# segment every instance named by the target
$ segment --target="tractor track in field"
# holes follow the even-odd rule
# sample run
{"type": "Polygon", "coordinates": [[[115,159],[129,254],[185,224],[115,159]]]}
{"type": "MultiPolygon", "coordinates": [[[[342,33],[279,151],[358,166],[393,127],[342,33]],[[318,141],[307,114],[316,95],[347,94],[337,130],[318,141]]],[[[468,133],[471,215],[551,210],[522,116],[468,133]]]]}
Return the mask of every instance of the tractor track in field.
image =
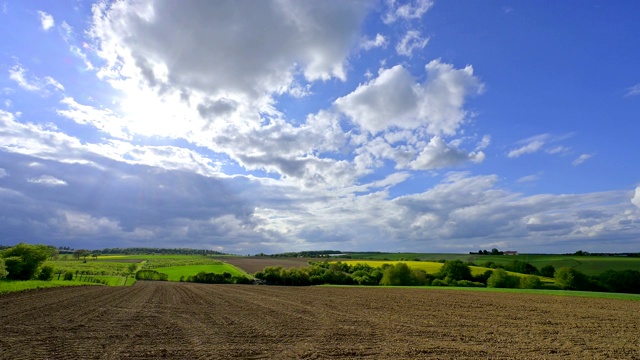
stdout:
{"type": "Polygon", "coordinates": [[[0,295],[0,359],[145,359],[168,358],[182,359],[269,358],[284,359],[367,358],[371,359],[460,358],[592,359],[603,358],[640,359],[640,302],[632,301],[544,295],[470,292],[449,290],[353,287],[285,287],[200,284],[138,281],[133,287],[99,287],[59,288],[0,295]]]}

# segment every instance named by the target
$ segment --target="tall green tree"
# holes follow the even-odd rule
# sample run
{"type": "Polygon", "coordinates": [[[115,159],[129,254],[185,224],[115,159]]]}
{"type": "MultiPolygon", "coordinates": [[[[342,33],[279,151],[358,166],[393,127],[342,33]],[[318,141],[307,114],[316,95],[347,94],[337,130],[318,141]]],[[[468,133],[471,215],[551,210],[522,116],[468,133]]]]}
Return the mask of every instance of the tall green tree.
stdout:
{"type": "Polygon", "coordinates": [[[438,277],[443,278],[447,278],[458,281],[461,280],[472,280],[471,270],[468,264],[460,260],[449,260],[451,261],[446,261],[438,273],[438,277]]]}
{"type": "Polygon", "coordinates": [[[413,278],[411,270],[406,263],[398,263],[388,267],[383,271],[383,276],[379,284],[387,286],[391,285],[396,286],[400,286],[413,285],[413,278]]]}
{"type": "Polygon", "coordinates": [[[589,279],[586,275],[575,269],[568,267],[562,267],[556,271],[554,277],[558,284],[563,288],[569,290],[591,290],[591,284],[589,279]]]}
{"type": "Polygon", "coordinates": [[[8,249],[4,250],[0,256],[3,258],[8,272],[7,278],[14,280],[28,280],[34,277],[40,265],[51,256],[51,251],[49,247],[45,245],[34,245],[23,243],[17,245],[8,249]]]}

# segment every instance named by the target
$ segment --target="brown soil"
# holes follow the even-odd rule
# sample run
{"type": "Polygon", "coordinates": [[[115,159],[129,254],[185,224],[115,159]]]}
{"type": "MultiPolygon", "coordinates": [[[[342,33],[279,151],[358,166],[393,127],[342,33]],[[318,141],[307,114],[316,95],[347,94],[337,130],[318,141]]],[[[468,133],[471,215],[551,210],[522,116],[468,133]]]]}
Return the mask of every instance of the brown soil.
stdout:
{"type": "Polygon", "coordinates": [[[317,261],[321,259],[297,258],[281,258],[259,257],[240,257],[236,258],[232,257],[227,257],[215,258],[211,258],[229,263],[242,269],[248,273],[253,274],[256,272],[261,271],[268,266],[280,266],[284,268],[291,268],[295,267],[308,266],[308,261],[311,260],[317,261]]]}
{"type": "Polygon", "coordinates": [[[428,289],[370,288],[236,286],[157,282],[139,282],[133,287],[94,287],[49,289],[0,296],[0,359],[68,359],[89,358],[112,359],[154,359],[158,358],[199,359],[243,358],[312,359],[330,358],[377,359],[453,358],[588,359],[603,358],[640,359],[640,302],[630,301],[536,295],[474,292],[428,289]]]}

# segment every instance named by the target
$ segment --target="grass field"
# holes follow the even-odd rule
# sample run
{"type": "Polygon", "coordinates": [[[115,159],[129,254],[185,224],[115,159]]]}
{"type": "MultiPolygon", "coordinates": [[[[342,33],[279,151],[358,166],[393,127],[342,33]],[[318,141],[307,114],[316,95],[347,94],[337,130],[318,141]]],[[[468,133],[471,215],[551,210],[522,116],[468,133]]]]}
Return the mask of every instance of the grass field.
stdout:
{"type": "Polygon", "coordinates": [[[91,274],[100,275],[120,275],[125,272],[130,265],[130,263],[113,262],[97,260],[87,259],[86,263],[81,260],[49,260],[43,263],[43,266],[51,266],[56,270],[68,271],[91,274]]]}
{"type": "Polygon", "coordinates": [[[157,268],[153,269],[161,273],[167,274],[169,277],[169,281],[179,281],[181,276],[186,277],[198,274],[199,272],[214,273],[221,274],[225,272],[229,273],[233,276],[246,276],[247,274],[241,270],[232,265],[224,263],[219,263],[221,264],[205,265],[177,266],[157,268]]]}
{"type": "Polygon", "coordinates": [[[528,262],[535,266],[539,269],[547,265],[551,265],[558,269],[562,267],[571,267],[590,276],[598,275],[607,270],[636,270],[640,271],[640,258],[628,257],[606,256],[587,256],[565,255],[534,255],[524,254],[512,256],[502,255],[476,255],[470,254],[422,253],[354,253],[347,255],[354,259],[395,260],[393,261],[418,259],[424,261],[453,260],[472,261],[478,264],[490,261],[500,264],[505,264],[514,260],[518,260],[528,262]]]}
{"type": "Polygon", "coordinates": [[[14,281],[0,280],[0,294],[10,293],[13,292],[17,292],[34,289],[40,289],[57,287],[70,286],[78,286],[97,285],[95,284],[73,281],[46,281],[36,280],[18,281],[14,281]]]}
{"type": "MultiPolygon", "coordinates": [[[[396,261],[374,260],[343,260],[342,262],[350,265],[354,265],[359,263],[363,264],[363,263],[373,267],[379,267],[385,264],[394,264],[402,262],[407,264],[411,268],[424,270],[428,274],[434,274],[438,272],[443,265],[442,263],[427,261],[396,261]]],[[[482,267],[474,266],[470,266],[472,275],[480,275],[487,271],[492,269],[482,267]]],[[[510,272],[510,274],[520,276],[528,276],[523,274],[513,273],[510,272]]]]}

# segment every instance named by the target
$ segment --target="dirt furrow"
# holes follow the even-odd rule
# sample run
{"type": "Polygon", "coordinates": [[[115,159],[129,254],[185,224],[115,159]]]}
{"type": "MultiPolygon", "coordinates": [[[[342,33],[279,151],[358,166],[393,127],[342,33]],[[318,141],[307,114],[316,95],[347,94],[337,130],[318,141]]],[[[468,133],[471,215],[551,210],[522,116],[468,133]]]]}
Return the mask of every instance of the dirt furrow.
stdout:
{"type": "Polygon", "coordinates": [[[538,295],[489,293],[424,289],[241,286],[154,282],[139,282],[133,287],[63,288],[0,296],[0,359],[142,359],[171,358],[182,359],[243,358],[247,359],[278,358],[318,359],[333,358],[374,359],[383,358],[409,359],[422,358],[528,358],[532,359],[601,358],[640,358],[640,302],[538,295]]]}

